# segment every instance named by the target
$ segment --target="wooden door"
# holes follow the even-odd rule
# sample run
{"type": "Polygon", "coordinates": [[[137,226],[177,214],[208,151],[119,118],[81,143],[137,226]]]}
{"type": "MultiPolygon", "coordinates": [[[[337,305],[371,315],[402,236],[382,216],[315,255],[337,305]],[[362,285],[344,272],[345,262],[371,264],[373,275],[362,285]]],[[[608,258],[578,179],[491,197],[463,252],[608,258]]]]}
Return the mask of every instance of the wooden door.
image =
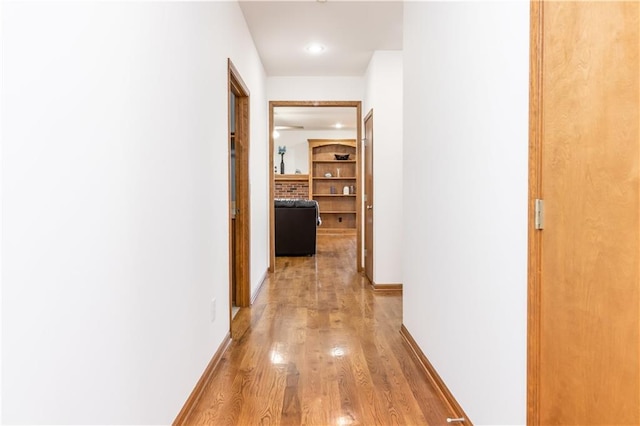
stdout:
{"type": "Polygon", "coordinates": [[[640,325],[639,258],[640,254],[639,199],[639,49],[639,2],[537,2],[532,5],[531,179],[531,224],[530,252],[528,416],[530,424],[556,425],[640,425],[640,325]],[[543,230],[534,230],[534,198],[544,199],[543,230]]]}
{"type": "Polygon", "coordinates": [[[229,111],[229,166],[230,198],[229,203],[230,221],[230,306],[246,307],[250,306],[250,208],[249,175],[249,91],[230,59],[228,63],[229,95],[230,104],[229,111]]]}
{"type": "Polygon", "coordinates": [[[364,119],[364,132],[365,136],[364,147],[364,179],[365,183],[364,194],[365,214],[364,248],[365,274],[371,283],[374,284],[373,267],[374,252],[373,241],[373,171],[373,110],[371,110],[364,119]]]}

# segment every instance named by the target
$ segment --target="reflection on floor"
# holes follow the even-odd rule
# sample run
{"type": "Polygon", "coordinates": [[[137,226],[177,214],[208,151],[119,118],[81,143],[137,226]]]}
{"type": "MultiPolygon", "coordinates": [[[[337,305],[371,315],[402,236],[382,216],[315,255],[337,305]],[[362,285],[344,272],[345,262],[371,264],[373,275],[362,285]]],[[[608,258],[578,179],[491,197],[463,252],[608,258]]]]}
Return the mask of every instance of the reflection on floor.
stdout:
{"type": "Polygon", "coordinates": [[[277,257],[276,272],[267,279],[255,303],[248,312],[250,326],[240,339],[232,343],[189,419],[190,424],[231,425],[285,424],[338,425],[444,424],[448,414],[436,392],[416,366],[399,334],[402,318],[402,302],[400,293],[382,294],[374,293],[363,276],[355,269],[355,236],[320,236],[318,240],[317,255],[312,257],[277,257]]]}

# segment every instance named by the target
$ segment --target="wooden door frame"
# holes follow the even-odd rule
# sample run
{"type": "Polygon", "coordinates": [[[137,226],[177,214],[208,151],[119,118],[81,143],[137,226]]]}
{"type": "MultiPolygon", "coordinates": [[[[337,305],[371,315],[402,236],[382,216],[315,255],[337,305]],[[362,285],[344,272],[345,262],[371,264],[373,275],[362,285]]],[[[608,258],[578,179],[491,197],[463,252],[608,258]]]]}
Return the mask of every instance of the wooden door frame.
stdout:
{"type": "MultiPolygon", "coordinates": [[[[275,211],[273,202],[275,194],[274,159],[274,141],[273,137],[274,125],[274,108],[279,107],[352,107],[356,109],[357,129],[356,136],[357,176],[357,185],[360,186],[361,168],[362,114],[361,116],[362,101],[269,101],[269,166],[270,174],[269,183],[269,205],[268,209],[270,218],[269,231],[269,241],[270,253],[269,272],[275,272],[275,211]]],[[[363,269],[362,253],[362,191],[359,187],[356,193],[356,226],[357,250],[358,256],[356,256],[357,269],[360,273],[363,269]]]]}
{"type": "MultiPolygon", "coordinates": [[[[236,236],[235,253],[232,252],[232,238],[233,228],[231,210],[232,206],[231,191],[229,191],[229,269],[229,316],[231,325],[232,309],[232,285],[233,263],[231,257],[236,255],[237,264],[235,273],[236,277],[236,305],[242,307],[248,307],[250,303],[250,206],[249,179],[249,162],[250,132],[249,122],[250,102],[250,93],[232,61],[228,58],[228,147],[229,159],[231,155],[231,114],[229,106],[232,92],[235,96],[236,101],[235,116],[236,130],[235,134],[236,160],[235,174],[236,178],[236,224],[235,228],[236,236]]],[[[231,180],[231,169],[229,164],[229,185],[231,180]]]]}
{"type": "MultiPolygon", "coordinates": [[[[372,199],[368,199],[363,204],[363,226],[364,230],[363,235],[363,248],[366,249],[365,239],[367,235],[366,228],[366,217],[367,213],[366,209],[366,205],[374,202],[373,193],[374,186],[373,171],[373,144],[367,140],[365,144],[365,150],[363,160],[363,174],[362,178],[363,184],[361,192],[362,192],[372,199]],[[371,153],[371,173],[372,177],[371,186],[371,193],[366,191],[367,180],[366,167],[367,163],[366,159],[367,153],[366,148],[368,146],[371,153]]],[[[370,243],[372,250],[370,254],[372,257],[372,266],[371,277],[366,276],[366,258],[362,260],[365,264],[363,269],[365,273],[364,275],[370,280],[371,285],[374,285],[373,268],[374,252],[373,254],[374,244],[373,237],[374,231],[373,222],[371,231],[372,239],[370,243]]],[[[365,124],[369,119],[373,119],[373,107],[366,115],[363,120],[365,124]]],[[[365,137],[366,139],[366,129],[365,131],[365,137]]],[[[372,210],[372,216],[374,213],[372,210]]],[[[372,132],[373,134],[373,127],[372,132]]]]}
{"type": "Polygon", "coordinates": [[[535,200],[543,198],[542,189],[542,143],[541,139],[542,129],[542,68],[543,46],[542,39],[543,0],[533,0],[530,4],[530,91],[529,114],[529,187],[528,210],[528,283],[527,354],[527,425],[538,425],[540,421],[539,403],[540,381],[540,352],[541,338],[540,334],[541,312],[541,274],[542,254],[541,249],[542,243],[540,230],[536,230],[534,224],[535,200]]]}

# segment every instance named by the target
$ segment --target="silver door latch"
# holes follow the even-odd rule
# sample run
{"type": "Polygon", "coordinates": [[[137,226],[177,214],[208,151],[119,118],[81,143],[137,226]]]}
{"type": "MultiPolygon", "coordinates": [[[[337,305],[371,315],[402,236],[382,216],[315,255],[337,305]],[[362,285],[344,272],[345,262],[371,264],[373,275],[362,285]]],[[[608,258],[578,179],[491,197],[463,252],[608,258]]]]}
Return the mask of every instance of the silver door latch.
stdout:
{"type": "Polygon", "coordinates": [[[536,199],[534,209],[534,229],[538,230],[542,230],[544,226],[544,200],[540,199],[536,199]]]}

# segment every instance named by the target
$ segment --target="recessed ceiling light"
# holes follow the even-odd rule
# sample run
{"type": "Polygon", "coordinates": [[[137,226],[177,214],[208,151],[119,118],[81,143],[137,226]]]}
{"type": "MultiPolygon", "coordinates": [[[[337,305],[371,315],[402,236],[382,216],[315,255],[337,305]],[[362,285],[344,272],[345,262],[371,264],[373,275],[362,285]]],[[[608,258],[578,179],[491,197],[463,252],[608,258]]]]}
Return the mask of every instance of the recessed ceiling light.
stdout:
{"type": "Polygon", "coordinates": [[[308,53],[316,55],[321,53],[325,50],[325,46],[321,44],[317,43],[313,43],[306,46],[305,49],[308,53]]]}
{"type": "Polygon", "coordinates": [[[338,122],[339,123],[337,123],[333,126],[337,129],[341,129],[343,126],[343,124],[338,122]]]}

